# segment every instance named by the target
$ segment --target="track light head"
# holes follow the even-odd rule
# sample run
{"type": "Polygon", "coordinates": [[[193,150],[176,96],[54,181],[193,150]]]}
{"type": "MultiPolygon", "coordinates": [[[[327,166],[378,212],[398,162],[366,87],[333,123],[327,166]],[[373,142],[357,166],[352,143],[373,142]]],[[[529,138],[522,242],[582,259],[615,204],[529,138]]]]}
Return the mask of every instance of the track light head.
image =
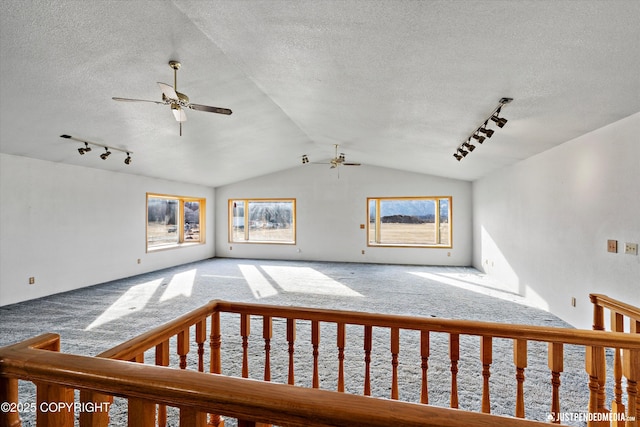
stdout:
{"type": "Polygon", "coordinates": [[[498,127],[503,128],[506,123],[507,123],[507,119],[498,117],[499,116],[494,115],[492,117],[491,115],[491,120],[495,122],[498,127]]]}
{"type": "Polygon", "coordinates": [[[109,156],[111,153],[108,148],[109,147],[105,147],[105,153],[102,153],[100,156],[100,157],[102,160],[106,160],[109,156]]]}
{"type": "Polygon", "coordinates": [[[85,147],[82,147],[78,149],[79,154],[82,155],[83,155],[88,152],[93,151],[87,142],[85,142],[85,147]]]}
{"type": "Polygon", "coordinates": [[[470,153],[462,148],[459,148],[458,151],[463,157],[465,157],[470,153]]]}
{"type": "Polygon", "coordinates": [[[454,158],[456,158],[457,161],[462,161],[460,160],[464,157],[460,155],[461,154],[455,153],[453,154],[454,158]]]}
{"type": "Polygon", "coordinates": [[[478,131],[483,133],[485,134],[487,138],[492,138],[490,137],[494,134],[494,130],[492,129],[487,129],[485,124],[484,126],[478,129],[478,131]]]}
{"type": "Polygon", "coordinates": [[[309,163],[309,160],[306,154],[302,156],[302,164],[306,164],[309,163]]]}
{"type": "Polygon", "coordinates": [[[477,134],[474,134],[472,137],[478,141],[478,143],[482,144],[484,142],[485,138],[484,136],[481,136],[477,134]]]}
{"type": "Polygon", "coordinates": [[[474,151],[476,148],[475,146],[470,144],[467,142],[468,143],[464,143],[463,146],[464,147],[470,152],[474,151]]]}
{"type": "Polygon", "coordinates": [[[132,158],[130,156],[129,152],[127,152],[127,156],[124,161],[125,164],[127,165],[131,164],[132,160],[132,158]]]}

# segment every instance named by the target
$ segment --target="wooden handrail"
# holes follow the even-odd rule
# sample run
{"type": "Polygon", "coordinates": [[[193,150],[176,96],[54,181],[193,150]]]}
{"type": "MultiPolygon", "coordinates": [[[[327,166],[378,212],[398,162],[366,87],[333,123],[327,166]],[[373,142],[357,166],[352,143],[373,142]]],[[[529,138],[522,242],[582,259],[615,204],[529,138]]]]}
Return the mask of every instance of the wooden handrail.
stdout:
{"type": "Polygon", "coordinates": [[[593,293],[589,295],[591,302],[595,305],[601,306],[610,310],[618,313],[640,322],[640,308],[623,302],[612,298],[606,295],[600,294],[593,294],[593,293]]]}
{"type": "Polygon", "coordinates": [[[214,300],[171,321],[163,324],[117,346],[100,353],[97,357],[122,360],[130,360],[134,357],[176,335],[187,327],[195,324],[200,320],[209,316],[216,308],[217,303],[214,300]]]}
{"type": "Polygon", "coordinates": [[[304,320],[352,324],[390,328],[394,327],[413,330],[424,330],[464,335],[489,336],[497,338],[520,339],[552,343],[556,342],[588,346],[616,347],[634,349],[640,349],[640,337],[618,332],[611,332],[604,334],[598,331],[528,325],[434,318],[428,318],[322,309],[290,306],[282,306],[229,302],[217,300],[215,304],[215,311],[267,316],[283,318],[292,318],[304,320]]]}
{"type": "MultiPolygon", "coordinates": [[[[22,343],[0,348],[0,377],[19,378],[31,381],[53,383],[71,388],[87,390],[127,398],[135,398],[201,412],[211,412],[248,420],[267,422],[285,426],[301,425],[310,426],[345,426],[362,425],[386,427],[390,425],[451,427],[500,425],[518,427],[547,425],[545,423],[508,417],[462,411],[404,402],[339,393],[316,389],[307,389],[281,384],[147,365],[124,361],[67,354],[37,349],[37,341],[50,342],[55,334],[46,334],[28,341],[29,345],[22,343]]],[[[5,414],[0,414],[0,425],[4,420],[5,414]]]]}
{"type": "Polygon", "coordinates": [[[640,339],[621,333],[613,332],[609,335],[603,335],[594,331],[564,328],[450,319],[413,317],[408,316],[358,312],[289,306],[281,306],[231,302],[220,300],[213,300],[203,306],[101,353],[98,357],[124,360],[128,360],[161,343],[214,312],[228,312],[247,315],[251,314],[279,318],[292,318],[313,321],[329,321],[333,323],[358,324],[366,326],[397,327],[404,329],[424,330],[465,335],[490,336],[501,338],[520,339],[547,342],[595,346],[640,349],[640,339]]]}

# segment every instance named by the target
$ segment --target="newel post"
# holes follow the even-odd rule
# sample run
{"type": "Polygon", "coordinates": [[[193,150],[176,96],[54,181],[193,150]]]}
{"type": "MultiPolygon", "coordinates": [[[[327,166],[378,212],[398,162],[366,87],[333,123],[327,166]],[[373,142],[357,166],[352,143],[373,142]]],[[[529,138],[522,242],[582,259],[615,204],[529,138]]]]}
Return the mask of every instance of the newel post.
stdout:
{"type": "MultiPolygon", "coordinates": [[[[6,401],[16,407],[18,402],[18,379],[12,378],[0,377],[0,395],[5,397],[6,401]]],[[[8,427],[19,427],[22,425],[19,412],[0,411],[0,425],[5,425],[8,427]]]]}

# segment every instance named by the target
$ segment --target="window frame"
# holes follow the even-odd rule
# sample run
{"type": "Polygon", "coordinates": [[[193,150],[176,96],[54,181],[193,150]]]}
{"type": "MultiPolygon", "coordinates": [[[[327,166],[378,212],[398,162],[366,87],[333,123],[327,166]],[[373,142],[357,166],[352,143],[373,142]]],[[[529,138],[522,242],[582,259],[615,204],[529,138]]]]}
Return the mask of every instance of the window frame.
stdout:
{"type": "Polygon", "coordinates": [[[146,192],[145,227],[145,244],[147,253],[152,252],[189,246],[206,244],[206,198],[198,197],[172,195],[146,192]],[[176,221],[177,233],[178,241],[170,243],[149,246],[149,198],[172,200],[176,200],[178,204],[178,209],[176,221]],[[185,230],[185,204],[191,202],[199,202],[198,229],[199,240],[187,240],[185,230]]]}
{"type": "Polygon", "coordinates": [[[451,249],[453,246],[453,221],[452,196],[387,196],[383,197],[367,197],[366,204],[366,239],[368,247],[390,247],[413,248],[422,248],[451,249]],[[424,200],[433,201],[435,206],[435,223],[436,241],[442,241],[441,237],[440,206],[440,200],[448,200],[448,244],[443,244],[439,243],[431,244],[395,243],[379,243],[381,226],[380,201],[401,201],[403,200],[424,200]],[[371,229],[370,205],[372,201],[375,201],[375,242],[372,243],[370,237],[371,229]]]}
{"type": "Polygon", "coordinates": [[[228,201],[228,242],[234,244],[264,244],[287,245],[296,245],[297,239],[297,223],[296,198],[230,198],[228,201]],[[289,241],[269,240],[251,240],[249,235],[250,231],[249,222],[250,215],[247,214],[250,202],[268,203],[269,202],[277,203],[290,202],[292,205],[292,219],[291,223],[293,240],[289,241]],[[234,225],[233,202],[243,202],[245,207],[245,211],[243,224],[245,240],[233,240],[234,233],[233,231],[234,225]]]}

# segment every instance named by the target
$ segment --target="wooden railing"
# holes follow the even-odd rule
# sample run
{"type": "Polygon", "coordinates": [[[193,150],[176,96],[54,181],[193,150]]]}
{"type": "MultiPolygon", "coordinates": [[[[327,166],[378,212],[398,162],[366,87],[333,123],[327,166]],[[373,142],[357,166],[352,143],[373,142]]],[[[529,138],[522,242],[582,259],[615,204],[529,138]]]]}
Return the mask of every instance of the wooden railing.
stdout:
{"type": "MultiPolygon", "coordinates": [[[[0,389],[10,402],[17,402],[17,378],[36,382],[38,403],[50,401],[73,401],[73,389],[81,389],[79,406],[111,401],[111,395],[128,398],[128,423],[132,426],[166,425],[168,405],[180,408],[180,425],[224,425],[220,415],[239,419],[239,427],[273,423],[279,425],[450,425],[529,425],[525,418],[524,374],[530,357],[547,358],[552,390],[548,408],[550,414],[561,415],[560,376],[565,363],[564,349],[568,344],[585,348],[589,393],[589,413],[602,413],[598,404],[601,378],[605,377],[604,348],[622,349],[622,373],[627,383],[627,425],[636,426],[637,383],[640,376],[640,336],[634,334],[432,318],[424,318],[331,310],[213,301],[202,307],[100,354],[97,358],[60,354],[58,336],[49,334],[27,342],[0,349],[0,389]],[[449,407],[459,408],[458,365],[465,348],[459,344],[471,336],[478,340],[482,380],[480,413],[429,406],[429,359],[436,334],[446,336],[450,373],[449,407]],[[502,338],[513,343],[513,371],[515,375],[515,418],[489,414],[491,407],[490,383],[494,344],[502,338]],[[401,332],[418,334],[420,385],[419,403],[397,401],[400,394],[399,376],[401,332]],[[390,360],[390,399],[372,398],[372,373],[373,335],[381,331],[388,333],[390,360]],[[364,397],[345,392],[345,353],[348,335],[362,340],[364,368],[362,389],[364,397]],[[320,390],[320,340],[326,333],[336,338],[337,362],[335,391],[320,390]],[[222,357],[221,320],[238,322],[240,378],[217,375],[229,371],[233,356],[222,357]],[[299,387],[295,361],[301,345],[296,346],[296,331],[304,326],[310,331],[311,388],[299,387]],[[262,334],[262,381],[248,378],[255,345],[251,337],[251,325],[257,317],[262,334]],[[282,341],[285,345],[286,384],[272,383],[272,357],[276,344],[282,341]],[[531,342],[547,343],[547,354],[530,353],[526,350],[531,342]],[[153,359],[154,366],[143,364],[146,356],[153,359]],[[190,344],[194,344],[198,351],[190,352],[190,344]]],[[[107,426],[109,419],[106,412],[80,410],[80,426],[107,426]]],[[[38,408],[38,424],[52,416],[59,425],[72,425],[60,413],[44,413],[38,408]]],[[[0,425],[20,425],[15,413],[0,413],[0,425]]],[[[225,334],[225,349],[234,341],[225,334]]],[[[550,421],[560,423],[561,417],[557,416],[550,421]]]]}
{"type": "MultiPolygon", "coordinates": [[[[155,419],[139,411],[141,405],[132,403],[138,401],[144,406],[158,403],[180,408],[180,426],[200,426],[206,423],[204,413],[215,412],[244,420],[242,425],[256,425],[257,420],[285,426],[376,426],[385,427],[393,425],[414,426],[491,426],[496,424],[517,427],[539,426],[543,423],[428,406],[319,390],[292,387],[287,385],[202,373],[190,370],[184,371],[158,366],[136,364],[131,362],[59,353],[59,335],[45,334],[24,342],[0,349],[0,390],[8,405],[17,405],[16,384],[18,378],[35,382],[38,388],[37,403],[33,405],[37,411],[37,424],[41,426],[74,426],[74,411],[89,408],[93,412],[103,408],[100,401],[74,402],[74,389],[88,390],[95,394],[120,396],[129,399],[130,411],[128,421],[130,427],[155,425],[155,419]]],[[[3,409],[0,415],[0,426],[20,426],[17,413],[3,409]]],[[[80,425],[108,425],[99,423],[89,424],[81,418],[80,425]]]]}
{"type": "MultiPolygon", "coordinates": [[[[593,305],[593,330],[605,331],[605,310],[609,310],[610,316],[610,331],[619,332],[627,332],[631,334],[640,334],[640,308],[634,306],[601,294],[590,294],[590,299],[593,305]]],[[[610,411],[617,414],[625,414],[625,407],[622,401],[623,392],[622,385],[622,378],[623,372],[634,368],[626,362],[631,356],[619,348],[613,348],[613,367],[614,395],[612,399],[610,411]]],[[[636,420],[640,419],[640,394],[637,388],[637,384],[627,383],[627,389],[635,386],[634,390],[629,391],[628,408],[627,414],[633,414],[635,408],[636,420]],[[632,392],[636,394],[636,400],[631,399],[632,392]]],[[[591,378],[597,378],[598,399],[595,403],[598,412],[607,412],[605,393],[606,376],[597,375],[597,371],[591,378]]],[[[600,362],[600,371],[604,363],[604,355],[600,354],[598,358],[600,362]]],[[[598,350],[601,354],[604,350],[598,350]]]]}

